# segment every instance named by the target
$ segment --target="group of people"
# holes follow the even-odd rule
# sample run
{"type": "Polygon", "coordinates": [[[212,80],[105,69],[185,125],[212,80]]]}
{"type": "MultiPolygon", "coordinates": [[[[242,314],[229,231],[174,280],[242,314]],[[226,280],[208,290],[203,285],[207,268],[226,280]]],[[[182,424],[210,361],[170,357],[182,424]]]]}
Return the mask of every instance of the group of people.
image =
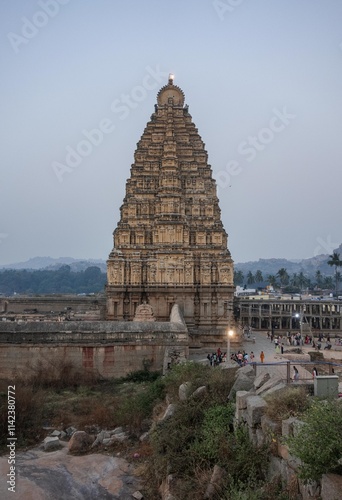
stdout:
{"type": "Polygon", "coordinates": [[[207,358],[210,364],[210,366],[217,366],[223,362],[224,361],[226,361],[226,352],[222,353],[221,349],[219,347],[216,352],[210,353],[208,353],[207,358]]]}
{"type": "Polygon", "coordinates": [[[241,351],[240,350],[236,353],[231,354],[231,360],[236,362],[239,366],[244,366],[249,362],[254,362],[255,356],[252,350],[250,354],[250,356],[245,350],[241,351]]]}
{"type": "MultiPolygon", "coordinates": [[[[239,350],[237,353],[232,353],[230,357],[231,361],[235,362],[240,366],[245,366],[249,362],[253,362],[255,358],[253,351],[249,354],[244,350],[242,351],[239,350]]],[[[225,362],[227,358],[226,352],[222,353],[221,349],[219,347],[216,352],[210,353],[207,354],[207,358],[209,362],[210,366],[217,366],[223,362],[225,362]]]]}

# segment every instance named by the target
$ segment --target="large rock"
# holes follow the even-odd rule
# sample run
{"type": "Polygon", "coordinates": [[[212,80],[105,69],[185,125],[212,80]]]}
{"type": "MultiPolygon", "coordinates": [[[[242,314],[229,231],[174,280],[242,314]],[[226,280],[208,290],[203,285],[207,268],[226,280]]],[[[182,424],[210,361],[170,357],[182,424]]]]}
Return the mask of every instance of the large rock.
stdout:
{"type": "Polygon", "coordinates": [[[235,395],[238,391],[248,391],[252,389],[253,387],[253,379],[252,377],[247,375],[242,372],[239,375],[236,379],[228,397],[229,400],[233,399],[235,395]]]}
{"type": "Polygon", "coordinates": [[[267,382],[270,378],[270,374],[267,372],[265,373],[260,373],[255,379],[253,385],[256,390],[258,389],[267,382]]]}
{"type": "Polygon", "coordinates": [[[176,410],[176,405],[172,403],[170,403],[166,409],[164,414],[160,421],[164,421],[172,417],[174,414],[176,410]]]}
{"type": "Polygon", "coordinates": [[[261,418],[263,415],[267,406],[266,401],[262,398],[258,396],[251,396],[247,398],[247,422],[250,427],[254,427],[261,423],[261,418]]]}
{"type": "Polygon", "coordinates": [[[301,480],[299,480],[299,489],[302,496],[302,500],[318,500],[321,498],[320,494],[321,490],[321,486],[320,485],[317,481],[313,481],[305,482],[301,480]]]}
{"type": "Polygon", "coordinates": [[[217,495],[221,489],[223,480],[226,474],[226,472],[220,466],[216,465],[215,464],[212,475],[204,496],[204,499],[211,499],[215,497],[215,495],[217,495]]]}
{"type": "MultiPolygon", "coordinates": [[[[138,478],[134,476],[134,467],[124,459],[103,454],[75,455],[68,453],[68,448],[65,446],[48,454],[41,448],[22,451],[17,450],[16,457],[16,488],[14,494],[8,491],[8,485],[5,480],[0,481],[0,500],[54,500],[71,499],[79,500],[132,499],[133,493],[142,488],[138,478]]],[[[9,472],[8,457],[0,457],[0,476],[3,480],[9,472]]]]}
{"type": "Polygon", "coordinates": [[[266,391],[282,382],[282,378],[276,376],[271,378],[256,390],[256,394],[259,395],[261,395],[265,393],[266,391]]]}
{"type": "Polygon", "coordinates": [[[323,474],[321,482],[321,496],[322,500],[340,500],[342,493],[342,476],[334,474],[323,474]]]}
{"type": "Polygon", "coordinates": [[[237,391],[236,394],[236,408],[239,410],[243,410],[247,408],[247,399],[249,396],[250,395],[248,391],[237,391]]]}
{"type": "Polygon", "coordinates": [[[262,397],[266,397],[283,391],[287,388],[287,385],[283,382],[279,382],[279,383],[275,385],[267,390],[263,392],[262,397]]]}
{"type": "Polygon", "coordinates": [[[200,398],[206,394],[207,392],[207,387],[205,386],[200,386],[192,393],[191,397],[196,398],[200,398]]]}
{"type": "Polygon", "coordinates": [[[89,436],[86,432],[82,431],[76,431],[72,436],[68,444],[68,446],[69,452],[74,453],[83,453],[89,450],[90,447],[94,441],[94,436],[89,436]]]}
{"type": "Polygon", "coordinates": [[[108,431],[102,430],[101,432],[97,434],[97,436],[95,440],[92,444],[92,448],[94,447],[102,444],[104,439],[106,439],[110,438],[110,435],[108,431]]]}
{"type": "Polygon", "coordinates": [[[191,385],[189,382],[183,382],[179,387],[178,394],[179,392],[179,397],[180,401],[184,401],[188,399],[190,393],[191,385]]]}
{"type": "Polygon", "coordinates": [[[43,447],[44,451],[53,451],[60,448],[61,446],[61,444],[59,438],[56,436],[48,436],[50,437],[46,437],[43,442],[43,447]]]}
{"type": "Polygon", "coordinates": [[[255,378],[255,374],[254,370],[252,366],[247,364],[247,365],[244,366],[238,369],[236,374],[235,377],[236,378],[242,375],[247,376],[253,379],[255,378]]]}

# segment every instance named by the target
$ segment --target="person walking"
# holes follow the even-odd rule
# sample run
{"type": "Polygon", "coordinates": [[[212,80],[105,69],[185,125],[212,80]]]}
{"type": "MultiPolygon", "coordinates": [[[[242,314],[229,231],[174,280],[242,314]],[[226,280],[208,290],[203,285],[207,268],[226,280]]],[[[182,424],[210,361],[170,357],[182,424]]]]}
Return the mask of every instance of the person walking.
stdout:
{"type": "Polygon", "coordinates": [[[294,373],[293,378],[294,382],[298,381],[299,379],[299,374],[298,370],[294,365],[293,368],[294,373]]]}
{"type": "Polygon", "coordinates": [[[314,379],[317,377],[318,373],[317,369],[315,368],[317,367],[314,367],[312,373],[314,379]]]}
{"type": "Polygon", "coordinates": [[[264,362],[265,355],[263,351],[261,351],[260,356],[261,363],[265,363],[264,362]]]}

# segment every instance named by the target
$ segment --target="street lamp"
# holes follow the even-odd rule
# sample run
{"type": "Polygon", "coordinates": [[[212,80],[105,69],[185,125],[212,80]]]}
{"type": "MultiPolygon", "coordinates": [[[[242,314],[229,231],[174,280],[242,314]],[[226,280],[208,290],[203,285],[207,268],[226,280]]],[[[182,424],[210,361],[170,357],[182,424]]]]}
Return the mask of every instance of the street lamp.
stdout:
{"type": "Polygon", "coordinates": [[[230,361],[230,340],[233,336],[234,334],[233,330],[229,329],[227,335],[227,363],[231,362],[230,361]]]}
{"type": "Polygon", "coordinates": [[[296,313],[295,316],[298,320],[299,318],[300,328],[300,333],[302,338],[303,332],[303,316],[302,312],[300,313],[296,313]]]}

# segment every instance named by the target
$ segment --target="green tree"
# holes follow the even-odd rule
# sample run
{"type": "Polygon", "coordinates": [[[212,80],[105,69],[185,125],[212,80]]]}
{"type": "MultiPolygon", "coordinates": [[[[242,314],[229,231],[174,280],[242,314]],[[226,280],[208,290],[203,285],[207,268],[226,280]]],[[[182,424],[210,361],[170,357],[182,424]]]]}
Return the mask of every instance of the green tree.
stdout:
{"type": "Polygon", "coordinates": [[[242,271],[240,270],[236,271],[234,271],[234,284],[237,285],[242,285],[244,281],[244,275],[242,271]]]}
{"type": "Polygon", "coordinates": [[[247,275],[247,284],[253,284],[255,283],[255,279],[253,274],[250,270],[247,275]]]}
{"type": "Polygon", "coordinates": [[[302,271],[298,274],[298,286],[300,287],[301,291],[307,286],[308,282],[306,277],[302,271]]]}
{"type": "Polygon", "coordinates": [[[337,290],[336,295],[338,294],[339,286],[340,281],[341,283],[342,278],[341,273],[338,271],[336,274],[337,286],[337,290]]]}
{"type": "Polygon", "coordinates": [[[274,287],[278,286],[277,285],[277,279],[275,275],[268,275],[267,280],[270,284],[271,285],[274,287]]]}
{"type": "Polygon", "coordinates": [[[342,266],[342,261],[340,258],[340,254],[336,253],[338,252],[333,252],[333,254],[329,256],[329,260],[327,262],[328,265],[335,268],[335,290],[336,296],[337,298],[338,284],[338,268],[342,266]]]}
{"type": "Polygon", "coordinates": [[[277,273],[277,275],[276,275],[279,279],[280,280],[280,284],[283,286],[287,285],[289,282],[289,276],[286,269],[285,268],[281,268],[277,273]]]}
{"type": "Polygon", "coordinates": [[[263,280],[263,276],[261,270],[257,270],[255,274],[255,281],[258,282],[262,282],[263,280]]]}
{"type": "Polygon", "coordinates": [[[321,271],[319,270],[317,270],[315,276],[316,282],[316,286],[319,288],[323,287],[322,286],[323,281],[323,277],[321,271]]]}
{"type": "Polygon", "coordinates": [[[300,469],[300,477],[304,479],[319,480],[324,473],[334,473],[341,474],[342,470],[342,466],[339,461],[342,456],[342,406],[337,400],[315,400],[302,418],[303,424],[298,429],[295,436],[288,438],[287,442],[289,446],[290,453],[299,458],[302,462],[300,469]]]}
{"type": "Polygon", "coordinates": [[[323,280],[323,284],[324,288],[331,289],[332,289],[334,285],[333,281],[333,277],[331,276],[325,276],[323,280]]]}

